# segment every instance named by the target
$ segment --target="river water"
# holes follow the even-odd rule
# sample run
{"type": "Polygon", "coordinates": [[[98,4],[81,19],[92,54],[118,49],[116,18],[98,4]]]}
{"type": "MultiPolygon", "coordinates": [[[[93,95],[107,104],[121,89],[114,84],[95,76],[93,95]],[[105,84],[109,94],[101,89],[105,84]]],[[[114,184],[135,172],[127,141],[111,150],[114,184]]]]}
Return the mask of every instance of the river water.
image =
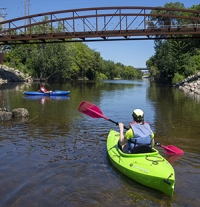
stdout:
{"type": "Polygon", "coordinates": [[[77,82],[61,84],[49,84],[49,90],[71,90],[70,95],[64,98],[34,97],[24,96],[22,91],[38,91],[39,84],[6,84],[0,85],[0,100],[4,100],[4,106],[10,111],[16,108],[26,108],[29,112],[29,117],[0,123],[0,207],[6,207],[39,206],[37,207],[92,206],[97,207],[102,206],[109,207],[116,206],[120,207],[129,206],[163,206],[183,207],[199,206],[200,198],[199,194],[200,174],[200,99],[193,94],[187,94],[177,89],[149,82],[148,79],[130,81],[122,80],[95,82],[77,82]],[[134,108],[141,108],[145,113],[145,119],[151,126],[155,134],[155,140],[163,145],[174,145],[184,150],[184,155],[180,157],[167,157],[163,148],[157,147],[162,155],[170,161],[175,170],[176,176],[175,195],[171,198],[158,191],[141,185],[124,176],[113,167],[108,158],[106,150],[106,139],[110,129],[119,130],[116,125],[102,118],[95,119],[78,112],[77,108],[83,99],[93,103],[100,108],[105,116],[117,122],[122,122],[127,126],[132,120],[131,114],[134,108]]]}

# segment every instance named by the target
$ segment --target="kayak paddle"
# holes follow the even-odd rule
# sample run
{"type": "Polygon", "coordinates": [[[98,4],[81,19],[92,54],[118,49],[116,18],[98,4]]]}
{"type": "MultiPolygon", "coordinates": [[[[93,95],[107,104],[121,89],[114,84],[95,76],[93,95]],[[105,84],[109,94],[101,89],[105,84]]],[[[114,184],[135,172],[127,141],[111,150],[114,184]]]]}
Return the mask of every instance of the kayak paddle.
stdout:
{"type": "MultiPolygon", "coordinates": [[[[78,111],[87,115],[93,118],[103,118],[117,125],[118,125],[118,122],[116,122],[103,115],[103,114],[100,108],[92,103],[91,103],[87,101],[82,101],[79,106],[78,109],[78,111]]],[[[179,155],[180,154],[184,154],[183,150],[182,150],[177,147],[172,145],[166,146],[161,145],[160,143],[156,143],[157,146],[161,146],[164,150],[165,149],[167,154],[175,154],[179,155]]],[[[128,128],[124,126],[124,127],[127,131],[129,128],[128,128]]]]}
{"type": "Polygon", "coordinates": [[[182,150],[177,147],[173,145],[170,145],[166,146],[162,145],[159,143],[154,143],[158,146],[161,146],[164,150],[165,148],[165,150],[168,155],[175,155],[173,154],[179,155],[183,155],[184,154],[183,150],[182,150]]]}
{"type": "MultiPolygon", "coordinates": [[[[97,106],[91,103],[86,101],[82,101],[79,106],[78,109],[78,111],[83,113],[93,118],[103,118],[117,125],[118,125],[118,122],[116,122],[103,115],[103,114],[100,108],[97,106]]],[[[125,127],[124,128],[128,130],[130,128],[125,127]]]]}

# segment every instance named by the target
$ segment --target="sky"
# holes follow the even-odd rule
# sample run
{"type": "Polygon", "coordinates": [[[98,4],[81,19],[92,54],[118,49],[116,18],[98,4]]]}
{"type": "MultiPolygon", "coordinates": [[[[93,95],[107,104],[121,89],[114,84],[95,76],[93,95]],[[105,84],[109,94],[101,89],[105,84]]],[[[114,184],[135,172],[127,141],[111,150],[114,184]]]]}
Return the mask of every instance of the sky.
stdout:
{"type": "MultiPolygon", "coordinates": [[[[147,6],[151,7],[164,6],[166,3],[173,2],[173,3],[178,2],[183,3],[186,8],[196,5],[200,4],[199,0],[175,0],[177,1],[169,0],[149,0],[151,1],[143,0],[0,0],[0,14],[4,15],[6,20],[24,16],[25,12],[24,6],[26,2],[26,15],[31,14],[29,15],[35,14],[63,10],[83,8],[97,7],[118,6],[147,6]],[[30,1],[30,7],[29,3],[30,1]]],[[[155,54],[154,47],[154,40],[128,40],[126,41],[113,41],[107,42],[103,41],[99,42],[92,42],[86,43],[90,48],[95,50],[96,52],[100,52],[101,56],[104,60],[110,60],[115,62],[115,63],[119,62],[125,65],[129,65],[138,68],[146,68],[146,61],[155,54]]]]}

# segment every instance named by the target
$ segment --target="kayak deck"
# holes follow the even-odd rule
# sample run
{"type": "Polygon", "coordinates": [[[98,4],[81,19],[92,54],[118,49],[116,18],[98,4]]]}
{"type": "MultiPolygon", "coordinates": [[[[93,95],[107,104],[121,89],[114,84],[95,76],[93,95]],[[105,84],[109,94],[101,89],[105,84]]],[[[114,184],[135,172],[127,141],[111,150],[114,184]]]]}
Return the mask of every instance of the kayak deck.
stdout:
{"type": "Polygon", "coordinates": [[[109,157],[113,165],[122,173],[132,179],[144,185],[160,191],[172,197],[174,192],[175,178],[175,173],[173,168],[169,162],[165,158],[161,156],[157,150],[153,148],[153,152],[148,153],[128,154],[124,153],[118,148],[119,132],[113,131],[115,130],[110,130],[107,141],[107,149],[109,157]]]}

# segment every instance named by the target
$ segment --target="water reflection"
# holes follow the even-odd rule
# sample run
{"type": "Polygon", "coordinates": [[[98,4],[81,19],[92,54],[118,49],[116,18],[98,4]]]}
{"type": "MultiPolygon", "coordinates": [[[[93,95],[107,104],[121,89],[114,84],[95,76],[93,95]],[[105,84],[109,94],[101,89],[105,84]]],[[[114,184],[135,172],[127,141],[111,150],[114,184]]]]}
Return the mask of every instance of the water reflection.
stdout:
{"type": "Polygon", "coordinates": [[[27,100],[40,100],[41,104],[44,105],[47,101],[51,101],[66,100],[70,100],[70,97],[68,96],[43,96],[39,95],[29,96],[24,95],[23,98],[27,100]]]}
{"type": "Polygon", "coordinates": [[[167,155],[166,158],[168,161],[168,162],[173,163],[182,157],[184,155],[167,155]]]}
{"type": "Polygon", "coordinates": [[[193,92],[189,91],[185,89],[181,90],[180,90],[183,94],[184,92],[184,95],[197,102],[200,103],[200,95],[193,92]]]}

